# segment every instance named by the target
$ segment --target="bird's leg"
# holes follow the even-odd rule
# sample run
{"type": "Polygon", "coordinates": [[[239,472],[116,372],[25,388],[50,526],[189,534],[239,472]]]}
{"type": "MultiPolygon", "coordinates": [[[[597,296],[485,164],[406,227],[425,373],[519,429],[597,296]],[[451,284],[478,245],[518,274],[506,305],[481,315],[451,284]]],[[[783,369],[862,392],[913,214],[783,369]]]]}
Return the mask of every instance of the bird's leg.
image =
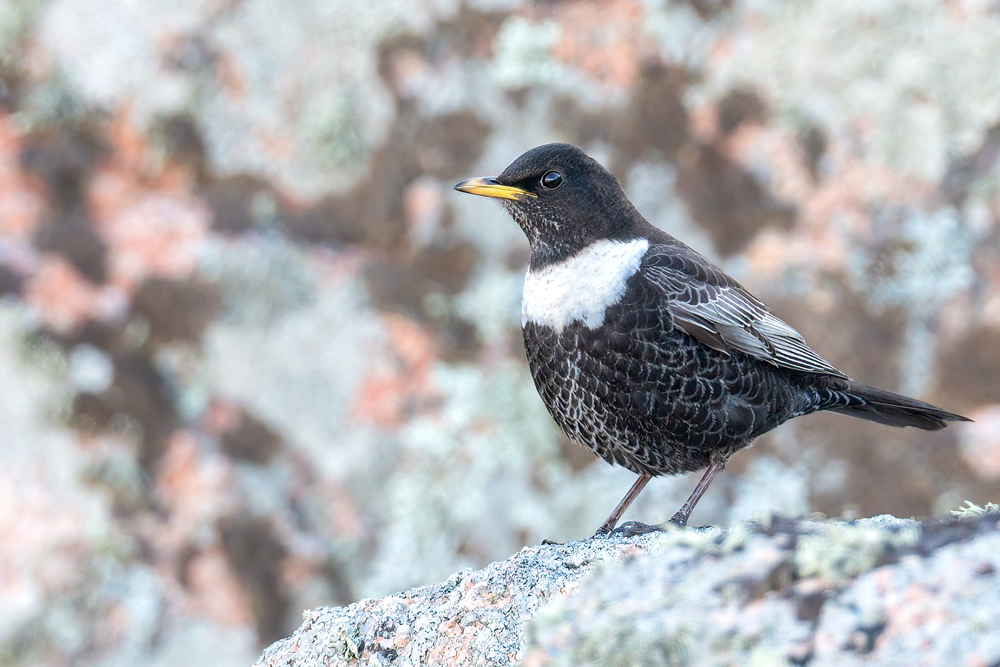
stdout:
{"type": "MultiPolygon", "coordinates": [[[[620,516],[650,478],[640,477],[612,515],[598,531],[598,535],[606,534],[608,531],[628,537],[632,537],[652,532],[662,532],[666,524],[650,525],[635,521],[626,522],[616,529],[610,531],[620,516]]],[[[703,476],[681,508],[674,514],[668,522],[680,527],[686,526],[690,515],[696,505],[716,476],[726,468],[728,457],[719,457],[713,456],[710,464],[703,476]]]]}
{"type": "Polygon", "coordinates": [[[678,526],[682,527],[686,526],[689,517],[694,508],[716,476],[725,469],[728,461],[728,457],[717,457],[713,456],[711,463],[691,494],[679,510],[671,517],[670,522],[678,526]]]}
{"type": "Polygon", "coordinates": [[[639,475],[628,492],[619,503],[612,513],[597,531],[596,536],[609,534],[615,527],[621,516],[639,494],[652,477],[649,475],[639,475]]]}

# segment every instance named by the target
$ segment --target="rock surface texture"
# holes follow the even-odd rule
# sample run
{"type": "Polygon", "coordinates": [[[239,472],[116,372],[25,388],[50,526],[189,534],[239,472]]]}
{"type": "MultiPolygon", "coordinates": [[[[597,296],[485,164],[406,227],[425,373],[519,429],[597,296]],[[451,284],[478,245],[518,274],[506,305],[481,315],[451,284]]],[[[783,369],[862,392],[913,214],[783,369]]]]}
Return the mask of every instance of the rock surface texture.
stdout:
{"type": "Polygon", "coordinates": [[[615,537],[525,548],[512,557],[479,570],[463,570],[441,583],[343,607],[325,607],[306,612],[304,624],[291,636],[268,647],[257,667],[310,667],[322,665],[509,665],[540,666],[697,665],[995,665],[1000,659],[1000,630],[994,621],[996,601],[1000,599],[1000,515],[924,523],[884,516],[847,523],[781,519],[719,528],[687,529],[630,539],[615,537]]]}

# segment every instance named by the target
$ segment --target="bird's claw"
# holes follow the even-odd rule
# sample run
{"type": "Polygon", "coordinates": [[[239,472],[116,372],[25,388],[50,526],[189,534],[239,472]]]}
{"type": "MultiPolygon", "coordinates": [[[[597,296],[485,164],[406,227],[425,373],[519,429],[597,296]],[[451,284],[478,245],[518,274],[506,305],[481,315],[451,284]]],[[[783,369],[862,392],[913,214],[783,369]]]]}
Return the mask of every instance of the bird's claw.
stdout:
{"type": "Polygon", "coordinates": [[[633,537],[654,532],[664,532],[664,528],[660,525],[652,525],[643,523],[636,521],[627,521],[610,532],[611,535],[620,535],[626,537],[633,537]]]}

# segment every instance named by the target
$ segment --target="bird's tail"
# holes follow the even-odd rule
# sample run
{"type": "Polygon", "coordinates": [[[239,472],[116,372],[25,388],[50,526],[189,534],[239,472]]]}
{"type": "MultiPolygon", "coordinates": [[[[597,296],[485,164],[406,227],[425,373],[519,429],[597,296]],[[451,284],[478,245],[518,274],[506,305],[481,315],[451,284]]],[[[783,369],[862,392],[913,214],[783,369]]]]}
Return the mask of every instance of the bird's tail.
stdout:
{"type": "Polygon", "coordinates": [[[887,391],[851,381],[845,393],[853,399],[851,405],[832,409],[831,411],[887,425],[900,427],[911,426],[926,430],[937,430],[943,428],[951,421],[972,421],[965,417],[942,409],[924,402],[887,391]]]}

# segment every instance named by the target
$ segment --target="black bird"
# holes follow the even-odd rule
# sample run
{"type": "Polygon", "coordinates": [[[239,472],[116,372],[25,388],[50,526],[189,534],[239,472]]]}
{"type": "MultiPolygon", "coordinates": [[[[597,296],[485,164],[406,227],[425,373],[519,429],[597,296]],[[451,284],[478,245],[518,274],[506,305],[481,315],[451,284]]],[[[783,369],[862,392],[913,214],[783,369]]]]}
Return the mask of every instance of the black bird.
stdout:
{"type": "MultiPolygon", "coordinates": [[[[948,422],[969,420],[921,401],[857,383],[814,352],[800,335],[727,274],[690,247],[647,222],[627,198],[615,177],[577,147],[559,143],[540,146],[521,155],[496,178],[471,178],[454,186],[458,191],[499,199],[527,236],[531,249],[522,302],[523,339],[533,381],[549,412],[567,436],[613,464],[619,464],[640,476],[597,534],[610,533],[625,510],[652,477],[708,469],[690,496],[670,521],[685,526],[693,508],[732,454],[750,445],[756,437],[795,417],[825,409],[882,424],[938,430],[948,422]]],[[[618,530],[634,535],[659,528],[631,521],[618,530]]]]}

